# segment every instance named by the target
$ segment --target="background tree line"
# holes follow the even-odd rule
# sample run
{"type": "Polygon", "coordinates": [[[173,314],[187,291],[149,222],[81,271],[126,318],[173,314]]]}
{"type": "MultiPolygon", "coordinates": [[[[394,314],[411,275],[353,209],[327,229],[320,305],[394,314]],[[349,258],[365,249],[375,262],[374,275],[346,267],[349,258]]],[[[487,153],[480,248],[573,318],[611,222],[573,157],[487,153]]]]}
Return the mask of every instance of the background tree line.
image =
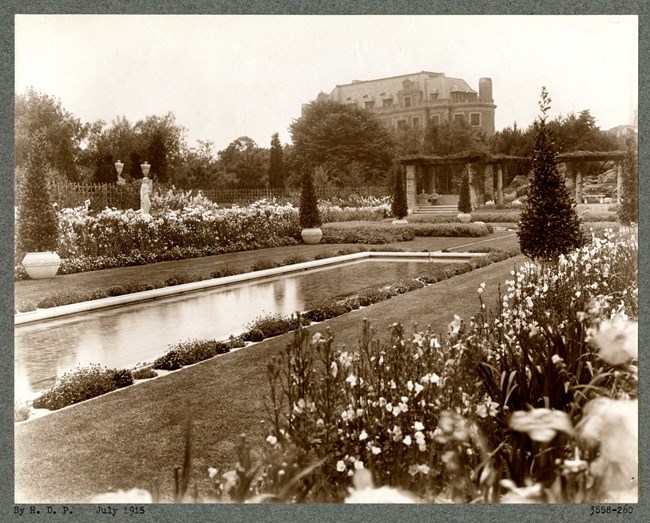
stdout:
{"type": "MultiPolygon", "coordinates": [[[[142,177],[140,164],[148,160],[154,180],[184,188],[218,187],[222,188],[299,187],[301,172],[311,170],[317,186],[387,186],[393,183],[396,158],[407,155],[427,155],[498,154],[529,157],[533,149],[533,125],[523,130],[515,123],[489,138],[471,128],[466,121],[444,121],[437,125],[428,124],[422,129],[409,129],[399,132],[390,131],[372,112],[322,99],[304,106],[303,114],[288,126],[293,144],[281,146],[277,132],[272,136],[269,147],[260,146],[248,136],[237,137],[225,149],[216,151],[213,142],[199,139],[196,146],[189,147],[184,138],[186,130],[171,112],[130,123],[125,117],[117,117],[109,124],[101,120],[85,124],[63,107],[58,99],[30,88],[16,96],[16,166],[20,168],[26,164],[30,144],[37,133],[43,133],[49,178],[79,182],[113,183],[118,178],[114,165],[118,159],[124,163],[123,177],[134,180],[142,177]]],[[[599,129],[589,110],[549,120],[548,127],[553,133],[559,152],[583,150],[596,151],[625,149],[622,139],[599,129]]],[[[526,171],[526,167],[513,164],[513,168],[526,171]]]]}

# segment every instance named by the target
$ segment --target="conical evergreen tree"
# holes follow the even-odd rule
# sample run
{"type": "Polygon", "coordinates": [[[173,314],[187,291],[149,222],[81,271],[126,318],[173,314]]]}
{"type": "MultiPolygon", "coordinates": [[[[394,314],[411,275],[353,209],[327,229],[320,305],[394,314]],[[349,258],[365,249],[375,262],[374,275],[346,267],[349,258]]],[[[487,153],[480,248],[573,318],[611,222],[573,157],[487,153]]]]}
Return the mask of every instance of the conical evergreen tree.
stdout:
{"type": "Polygon", "coordinates": [[[398,167],[395,171],[394,185],[393,190],[393,198],[391,204],[391,210],[394,217],[398,219],[403,219],[408,213],[408,206],[406,194],[405,181],[404,173],[402,168],[398,167]]]}
{"type": "Polygon", "coordinates": [[[272,136],[270,152],[268,177],[269,179],[269,184],[271,188],[284,188],[285,182],[285,172],[283,158],[283,152],[278,133],[274,133],[272,136]]]}
{"type": "Polygon", "coordinates": [[[532,259],[553,260],[582,245],[584,240],[580,228],[580,221],[573,202],[562,176],[558,172],[556,158],[557,154],[552,135],[546,122],[551,100],[545,88],[542,88],[540,106],[542,114],[534,123],[534,147],[532,157],[533,178],[528,190],[527,200],[521,214],[518,234],[521,251],[532,259]]]}
{"type": "Polygon", "coordinates": [[[317,198],[312,174],[310,170],[306,169],[303,172],[301,182],[301,194],[299,212],[299,219],[301,227],[306,228],[312,228],[319,227],[322,223],[317,203],[317,198]]]}
{"type": "Polygon", "coordinates": [[[638,168],[637,161],[636,142],[635,138],[630,137],[626,141],[627,150],[624,162],[624,172],[622,193],[618,210],[618,217],[621,222],[627,225],[634,223],[638,223],[639,219],[638,212],[638,168]]]}
{"type": "Polygon", "coordinates": [[[17,201],[18,213],[16,226],[17,230],[17,237],[16,254],[20,259],[27,252],[33,252],[54,251],[57,247],[58,233],[58,220],[50,198],[47,186],[47,171],[46,144],[45,135],[40,132],[33,137],[29,148],[25,173],[17,193],[17,201]]]}
{"type": "Polygon", "coordinates": [[[461,213],[471,213],[472,209],[471,203],[470,178],[468,170],[466,170],[463,174],[459,191],[458,211],[461,213]]]}

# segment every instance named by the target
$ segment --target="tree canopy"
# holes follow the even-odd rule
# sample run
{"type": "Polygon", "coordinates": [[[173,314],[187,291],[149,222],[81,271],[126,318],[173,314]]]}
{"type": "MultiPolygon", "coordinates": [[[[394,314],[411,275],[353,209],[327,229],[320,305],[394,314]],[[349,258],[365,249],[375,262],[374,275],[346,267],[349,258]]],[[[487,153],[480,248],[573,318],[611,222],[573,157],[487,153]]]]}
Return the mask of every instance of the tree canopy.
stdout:
{"type": "Polygon", "coordinates": [[[378,184],[384,181],[393,160],[394,141],[391,133],[373,113],[354,106],[349,106],[328,100],[320,100],[309,103],[305,108],[302,116],[293,122],[289,128],[293,143],[294,160],[299,169],[321,166],[327,170],[330,181],[339,185],[346,185],[346,178],[354,175],[355,169],[365,184],[378,184]]]}

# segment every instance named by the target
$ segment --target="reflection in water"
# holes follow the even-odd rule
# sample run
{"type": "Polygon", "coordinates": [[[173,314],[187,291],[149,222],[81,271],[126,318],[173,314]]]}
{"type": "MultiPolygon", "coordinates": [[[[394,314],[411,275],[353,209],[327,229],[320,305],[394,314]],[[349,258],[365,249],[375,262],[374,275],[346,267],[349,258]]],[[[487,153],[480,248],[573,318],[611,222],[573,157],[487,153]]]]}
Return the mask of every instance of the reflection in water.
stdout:
{"type": "Polygon", "coordinates": [[[303,310],[308,303],[330,297],[348,294],[364,287],[418,274],[430,268],[430,263],[420,261],[370,260],[359,261],[225,287],[209,289],[143,302],[15,327],[15,369],[16,399],[23,398],[50,385],[56,377],[77,366],[97,363],[110,368],[129,368],[141,363],[152,361],[164,352],[170,344],[189,339],[224,339],[233,334],[239,334],[255,318],[268,314],[288,315],[303,310]]]}

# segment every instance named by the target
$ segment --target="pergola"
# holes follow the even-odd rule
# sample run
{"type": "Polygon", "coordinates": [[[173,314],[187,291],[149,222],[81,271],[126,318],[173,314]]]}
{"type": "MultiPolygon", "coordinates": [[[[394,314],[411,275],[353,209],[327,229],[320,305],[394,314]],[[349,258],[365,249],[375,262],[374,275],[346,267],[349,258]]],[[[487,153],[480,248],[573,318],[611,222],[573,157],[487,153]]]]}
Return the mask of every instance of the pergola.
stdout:
{"type": "MultiPolygon", "coordinates": [[[[407,199],[409,210],[418,209],[417,186],[418,177],[421,186],[426,187],[427,192],[436,192],[440,194],[437,204],[449,204],[457,202],[457,196],[451,194],[442,173],[435,168],[442,166],[464,166],[468,171],[472,180],[472,200],[479,203],[486,193],[491,194],[496,193],[496,204],[503,204],[503,187],[505,164],[509,162],[530,163],[531,158],[527,157],[470,153],[446,156],[429,156],[419,155],[400,158],[399,163],[405,167],[407,199]],[[479,187],[474,179],[478,167],[483,168],[483,186],[479,187]]],[[[571,164],[576,203],[583,203],[582,173],[580,171],[580,165],[586,162],[597,161],[616,161],[617,183],[617,198],[619,198],[622,190],[622,162],[626,155],[625,151],[592,152],[588,151],[577,151],[557,155],[558,163],[571,164]]]]}

